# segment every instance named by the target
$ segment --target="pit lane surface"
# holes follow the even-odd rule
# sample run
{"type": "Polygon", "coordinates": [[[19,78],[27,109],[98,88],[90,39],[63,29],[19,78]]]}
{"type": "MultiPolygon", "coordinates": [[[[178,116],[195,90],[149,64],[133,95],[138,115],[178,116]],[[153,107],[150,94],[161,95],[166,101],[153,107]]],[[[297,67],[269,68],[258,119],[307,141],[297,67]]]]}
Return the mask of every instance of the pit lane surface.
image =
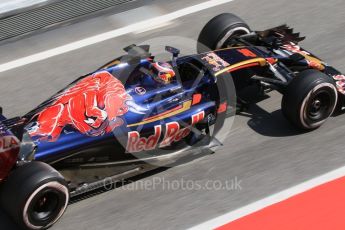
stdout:
{"type": "MultiPolygon", "coordinates": [[[[280,95],[273,93],[271,98],[249,109],[254,115],[236,117],[231,134],[222,148],[217,150],[216,154],[207,156],[192,162],[149,176],[141,181],[153,181],[159,179],[167,181],[198,181],[203,185],[209,180],[231,181],[236,179],[241,181],[240,188],[232,191],[223,190],[169,189],[161,184],[150,189],[117,189],[71,205],[62,220],[51,229],[184,229],[198,224],[327,172],[345,165],[345,154],[343,148],[345,130],[344,127],[345,115],[332,118],[320,129],[310,133],[301,134],[289,126],[280,112],[280,95]]],[[[10,117],[24,113],[80,75],[92,71],[113,57],[118,55],[122,47],[158,36],[178,35],[195,39],[204,24],[212,17],[223,12],[233,12],[244,18],[252,28],[259,30],[286,23],[308,37],[303,46],[345,72],[345,43],[344,34],[345,2],[338,0],[326,1],[285,1],[281,0],[271,1],[237,0],[227,4],[184,17],[165,27],[134,35],[130,34],[6,72],[0,73],[0,103],[4,108],[5,114],[10,117]]],[[[107,15],[11,43],[0,46],[0,63],[12,60],[121,26],[114,15],[107,15]]],[[[182,8],[183,1],[175,1],[168,4],[156,3],[166,12],[182,8]]],[[[4,214],[0,213],[0,222],[4,229],[16,229],[4,214]]],[[[198,1],[187,1],[191,6],[198,1]]]]}

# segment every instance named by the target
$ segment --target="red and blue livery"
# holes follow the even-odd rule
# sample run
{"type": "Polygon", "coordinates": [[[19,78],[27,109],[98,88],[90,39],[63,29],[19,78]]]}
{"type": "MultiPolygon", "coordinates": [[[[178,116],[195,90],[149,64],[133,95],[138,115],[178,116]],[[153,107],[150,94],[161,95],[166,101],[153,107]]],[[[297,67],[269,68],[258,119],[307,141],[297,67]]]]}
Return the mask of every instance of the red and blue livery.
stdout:
{"type": "Polygon", "coordinates": [[[281,107],[283,114],[290,123],[299,129],[310,131],[319,127],[332,115],[342,111],[344,103],[345,87],[345,75],[298,45],[304,38],[285,25],[262,31],[254,31],[240,18],[232,14],[222,14],[209,21],[200,34],[198,39],[197,54],[182,56],[177,48],[167,46],[166,51],[171,53],[173,59],[161,62],[155,59],[147,45],[138,46],[134,45],[125,48],[127,54],[113,60],[97,70],[79,78],[31,111],[20,117],[8,119],[0,115],[0,204],[20,227],[27,229],[47,229],[57,222],[66,209],[70,198],[101,188],[122,179],[131,177],[164,165],[173,163],[198,149],[206,149],[222,144],[219,138],[224,130],[231,129],[227,125],[228,118],[247,109],[250,104],[267,97],[267,93],[274,90],[282,94],[281,107]]]}

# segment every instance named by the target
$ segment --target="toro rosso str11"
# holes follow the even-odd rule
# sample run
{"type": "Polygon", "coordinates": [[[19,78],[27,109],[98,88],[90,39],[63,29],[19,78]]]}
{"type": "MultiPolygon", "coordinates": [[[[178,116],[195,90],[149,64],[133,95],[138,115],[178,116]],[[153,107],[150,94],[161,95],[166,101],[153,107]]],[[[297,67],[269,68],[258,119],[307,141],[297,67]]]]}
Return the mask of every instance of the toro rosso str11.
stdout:
{"type": "Polygon", "coordinates": [[[214,143],[217,134],[221,132],[227,117],[236,109],[242,110],[249,102],[246,98],[248,89],[260,96],[271,90],[275,90],[283,94],[282,111],[286,118],[295,126],[305,130],[312,130],[319,127],[337,110],[342,109],[345,90],[345,76],[309,52],[301,48],[298,43],[304,39],[287,26],[281,26],[263,31],[253,32],[244,21],[232,14],[222,14],[212,19],[203,29],[198,40],[198,54],[179,57],[179,49],[171,47],[165,49],[173,55],[172,60],[165,62],[158,62],[149,52],[149,46],[130,46],[125,49],[127,54],[114,60],[97,70],[78,79],[30,112],[20,117],[7,119],[1,114],[0,121],[0,155],[1,207],[22,227],[28,229],[46,229],[53,225],[62,215],[66,209],[70,198],[101,187],[118,179],[130,177],[152,169],[157,162],[161,165],[169,163],[189,151],[180,151],[189,146],[201,146],[208,147],[214,143]],[[234,101],[237,94],[237,109],[234,101]]]}

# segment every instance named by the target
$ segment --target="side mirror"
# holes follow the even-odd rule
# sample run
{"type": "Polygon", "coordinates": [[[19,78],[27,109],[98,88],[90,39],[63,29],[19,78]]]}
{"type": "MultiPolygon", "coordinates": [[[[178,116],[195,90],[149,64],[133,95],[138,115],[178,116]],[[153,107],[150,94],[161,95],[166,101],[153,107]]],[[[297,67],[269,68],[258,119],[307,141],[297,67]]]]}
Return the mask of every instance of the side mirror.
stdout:
{"type": "Polygon", "coordinates": [[[177,58],[179,56],[180,52],[180,50],[176,48],[170,46],[166,46],[165,49],[167,52],[172,53],[174,58],[177,58]]]}
{"type": "Polygon", "coordinates": [[[172,63],[173,67],[175,68],[177,66],[177,62],[176,60],[180,53],[180,50],[176,48],[170,46],[166,46],[165,49],[168,52],[173,54],[172,63]]]}

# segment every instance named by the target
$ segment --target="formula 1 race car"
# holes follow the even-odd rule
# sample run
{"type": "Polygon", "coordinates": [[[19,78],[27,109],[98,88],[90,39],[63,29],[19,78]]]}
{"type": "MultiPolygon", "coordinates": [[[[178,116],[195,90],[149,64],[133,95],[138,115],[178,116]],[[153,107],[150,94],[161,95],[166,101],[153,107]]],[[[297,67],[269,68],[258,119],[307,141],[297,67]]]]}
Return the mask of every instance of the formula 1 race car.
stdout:
{"type": "Polygon", "coordinates": [[[127,54],[115,59],[94,72],[81,77],[30,112],[20,117],[7,119],[1,114],[0,121],[0,205],[14,220],[20,226],[26,229],[47,229],[57,222],[67,208],[70,198],[98,189],[124,178],[128,178],[152,169],[172,162],[191,151],[185,151],[195,147],[207,148],[217,142],[217,135],[223,131],[227,118],[250,103],[245,97],[248,87],[259,96],[271,90],[276,90],[283,95],[282,110],[287,119],[295,126],[305,130],[312,130],[321,126],[336,110],[340,110],[343,106],[345,90],[345,76],[310,53],[297,44],[304,39],[287,26],[281,26],[263,31],[253,32],[245,22],[233,14],[222,14],[212,19],[203,29],[198,40],[198,54],[179,57],[179,49],[167,46],[166,50],[172,54],[172,60],[165,62],[156,61],[149,51],[150,47],[133,45],[125,48],[127,54]]]}

